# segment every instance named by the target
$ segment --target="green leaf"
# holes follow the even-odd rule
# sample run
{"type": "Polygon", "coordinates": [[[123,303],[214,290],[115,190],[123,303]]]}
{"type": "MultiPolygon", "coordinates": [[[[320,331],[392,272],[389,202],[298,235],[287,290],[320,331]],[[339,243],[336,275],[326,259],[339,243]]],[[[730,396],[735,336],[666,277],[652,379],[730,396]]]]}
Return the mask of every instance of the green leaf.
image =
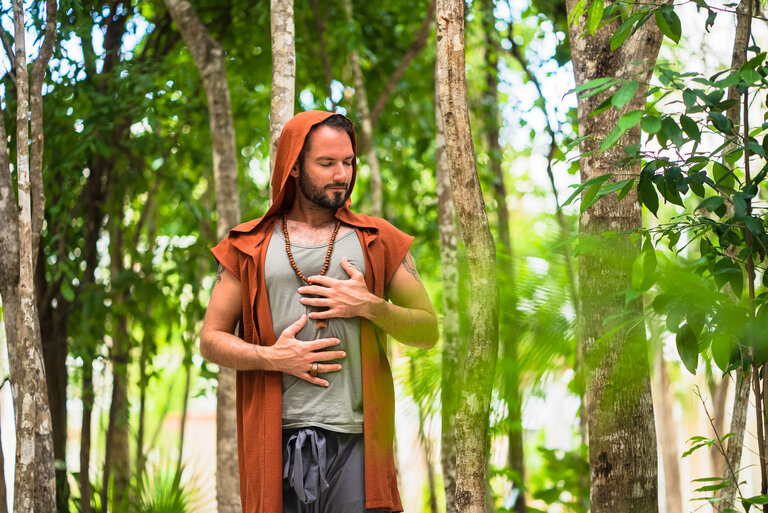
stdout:
{"type": "Polygon", "coordinates": [[[715,128],[721,132],[727,135],[731,135],[733,131],[733,126],[730,120],[720,112],[710,111],[709,116],[708,116],[715,128]]]}
{"type": "Polygon", "coordinates": [[[598,151],[602,152],[615,145],[624,133],[624,131],[617,125],[609,134],[606,138],[602,143],[598,151]]]}
{"type": "Polygon", "coordinates": [[[718,12],[708,9],[708,16],[706,21],[705,22],[705,29],[708,34],[715,21],[718,12]]]}
{"type": "Polygon", "coordinates": [[[604,11],[604,0],[592,0],[587,13],[587,30],[594,36],[602,20],[604,11]]]}
{"type": "Polygon", "coordinates": [[[61,292],[63,297],[69,302],[74,301],[75,297],[74,291],[71,286],[67,281],[62,281],[61,288],[61,292]]]}
{"type": "Polygon", "coordinates": [[[662,125],[661,120],[657,117],[651,115],[647,115],[642,118],[641,123],[641,127],[643,131],[649,134],[655,134],[661,129],[662,125]]]}
{"type": "Polygon", "coordinates": [[[639,123],[643,115],[643,110],[635,110],[626,113],[619,118],[618,123],[619,128],[625,131],[633,127],[639,123]]]}
{"type": "Polygon", "coordinates": [[[618,200],[616,201],[621,202],[624,197],[631,191],[634,186],[634,179],[629,179],[631,180],[627,180],[627,182],[621,190],[618,195],[618,200]]]}
{"type": "Polygon", "coordinates": [[[685,89],[683,92],[683,100],[685,105],[688,110],[692,109],[696,103],[696,95],[693,91],[689,89],[685,89]]]}
{"type": "Polygon", "coordinates": [[[746,210],[747,206],[744,198],[741,194],[737,194],[733,196],[732,201],[734,209],[734,219],[742,219],[746,214],[746,210]]]}
{"type": "Polygon", "coordinates": [[[682,146],[683,144],[682,130],[681,130],[679,125],[675,122],[673,118],[668,116],[663,118],[662,123],[662,131],[667,138],[671,140],[678,147],[682,146]]]}
{"type": "Polygon", "coordinates": [[[717,186],[721,185],[727,187],[733,187],[735,182],[735,178],[732,170],[727,167],[723,164],[719,162],[713,162],[713,178],[717,186]]]}
{"type": "Polygon", "coordinates": [[[760,222],[752,216],[749,216],[744,219],[746,226],[753,235],[758,235],[762,232],[762,228],[760,222]]]}
{"type": "MultiPolygon", "coordinates": [[[[582,84],[574,88],[573,92],[580,92],[585,90],[592,89],[602,86],[607,85],[611,85],[615,79],[612,77],[601,77],[589,81],[582,84]]],[[[582,0],[578,3],[586,3],[586,0],[582,0]]]]}
{"type": "Polygon", "coordinates": [[[655,12],[654,18],[660,31],[667,37],[672,40],[675,44],[679,43],[681,35],[681,25],[679,17],[675,13],[671,6],[666,6],[655,12]]]}
{"type": "Polygon", "coordinates": [[[683,130],[688,136],[688,137],[697,142],[700,142],[701,138],[701,134],[698,126],[695,121],[689,117],[685,115],[680,115],[680,124],[683,130]]]}
{"type": "Polygon", "coordinates": [[[611,103],[617,108],[621,108],[633,98],[638,88],[639,84],[638,80],[633,80],[626,83],[613,94],[611,98],[611,103]]]}
{"type": "Polygon", "coordinates": [[[726,371],[730,364],[730,358],[734,348],[733,340],[731,336],[716,330],[712,338],[711,348],[714,362],[722,371],[726,371]]]}
{"type": "Polygon", "coordinates": [[[678,330],[676,336],[676,343],[679,356],[687,369],[693,374],[695,374],[698,363],[698,342],[695,334],[686,322],[678,330]]]}
{"type": "Polygon", "coordinates": [[[695,210],[705,209],[711,212],[715,210],[724,204],[724,198],[721,196],[712,196],[707,198],[698,205],[695,210]]]}
{"type": "Polygon", "coordinates": [[[630,35],[632,33],[632,29],[637,19],[637,15],[635,15],[626,20],[622,24],[610,38],[610,47],[611,51],[614,51],[622,45],[630,35]]]}
{"type": "Polygon", "coordinates": [[[579,19],[582,15],[585,9],[588,0],[579,0],[577,4],[575,5],[568,18],[568,25],[574,25],[574,22],[579,19]]]}
{"type": "Polygon", "coordinates": [[[655,217],[657,214],[659,202],[656,190],[651,179],[641,175],[638,185],[638,199],[655,217]]]}

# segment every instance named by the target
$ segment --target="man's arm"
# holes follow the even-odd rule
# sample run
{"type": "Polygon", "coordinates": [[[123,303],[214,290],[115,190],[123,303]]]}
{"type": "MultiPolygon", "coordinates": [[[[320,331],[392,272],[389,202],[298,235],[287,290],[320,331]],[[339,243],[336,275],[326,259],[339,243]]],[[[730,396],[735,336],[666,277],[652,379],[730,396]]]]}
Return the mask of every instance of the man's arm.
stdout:
{"type": "Polygon", "coordinates": [[[342,358],[346,356],[343,351],[318,351],[324,348],[339,344],[339,339],[327,338],[308,342],[296,340],[295,336],[306,324],[307,320],[305,315],[283,331],[275,344],[271,346],[263,346],[248,343],[233,334],[234,330],[242,312],[240,281],[229,271],[219,265],[219,270],[211,297],[206,312],[200,338],[200,352],[205,359],[222,366],[240,370],[261,370],[278,371],[293,375],[320,386],[328,386],[328,382],[320,377],[312,377],[309,373],[313,363],[318,363],[317,370],[319,374],[341,370],[341,365],[319,363],[329,360],[342,358]]]}
{"type": "Polygon", "coordinates": [[[308,306],[328,307],[329,310],[313,312],[308,315],[314,319],[357,316],[366,318],[404,344],[428,349],[434,346],[438,338],[438,326],[436,314],[426,291],[417,273],[410,253],[408,253],[390,281],[387,291],[390,302],[369,292],[365,283],[364,275],[345,258],[342,259],[342,266],[351,277],[347,280],[338,280],[324,276],[312,276],[308,279],[317,285],[300,287],[299,293],[323,296],[318,298],[304,297],[300,300],[308,306]]]}

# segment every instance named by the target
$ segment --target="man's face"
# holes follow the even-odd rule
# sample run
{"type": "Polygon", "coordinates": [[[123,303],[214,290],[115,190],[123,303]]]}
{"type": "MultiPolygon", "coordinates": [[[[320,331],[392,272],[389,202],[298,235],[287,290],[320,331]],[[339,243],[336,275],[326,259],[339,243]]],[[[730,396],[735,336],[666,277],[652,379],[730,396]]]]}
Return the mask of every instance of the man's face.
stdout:
{"type": "Polygon", "coordinates": [[[298,177],[300,193],[313,203],[324,208],[335,209],[343,206],[351,192],[350,185],[353,172],[354,153],[349,135],[345,132],[325,126],[321,126],[312,132],[309,137],[309,149],[305,154],[303,162],[293,168],[291,174],[298,177]]]}

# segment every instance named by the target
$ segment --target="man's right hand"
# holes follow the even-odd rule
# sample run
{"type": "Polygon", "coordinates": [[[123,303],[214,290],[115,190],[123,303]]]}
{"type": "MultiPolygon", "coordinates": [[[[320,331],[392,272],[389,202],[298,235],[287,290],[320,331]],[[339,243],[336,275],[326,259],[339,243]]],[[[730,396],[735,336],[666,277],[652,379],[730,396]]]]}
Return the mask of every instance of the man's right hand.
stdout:
{"type": "Polygon", "coordinates": [[[266,370],[278,371],[295,376],[317,385],[326,387],[330,384],[326,380],[319,377],[311,377],[310,372],[313,363],[317,364],[317,375],[329,372],[335,372],[341,370],[342,366],[336,363],[331,364],[322,362],[344,358],[347,354],[343,351],[321,351],[326,348],[337,345],[341,342],[336,338],[327,338],[310,341],[304,341],[296,339],[296,334],[307,324],[307,315],[302,315],[298,320],[286,328],[281,334],[275,344],[266,348],[265,359],[268,363],[266,370]]]}

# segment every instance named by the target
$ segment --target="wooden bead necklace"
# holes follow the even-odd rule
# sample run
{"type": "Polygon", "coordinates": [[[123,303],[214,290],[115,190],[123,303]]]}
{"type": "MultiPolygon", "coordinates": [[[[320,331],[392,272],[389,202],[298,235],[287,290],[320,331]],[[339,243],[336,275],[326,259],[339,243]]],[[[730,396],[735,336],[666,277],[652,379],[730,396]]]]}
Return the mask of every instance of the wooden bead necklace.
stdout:
{"type": "MultiPolygon", "coordinates": [[[[286,245],[286,252],[290,263],[297,276],[308,285],[314,285],[307,277],[305,277],[296,264],[290,248],[290,240],[287,225],[287,212],[283,211],[282,228],[286,245]]],[[[320,276],[324,276],[329,268],[330,260],[335,240],[339,231],[341,222],[337,220],[332,234],[330,240],[325,258],[323,267],[319,274],[320,276]]],[[[320,329],[327,327],[327,319],[320,319],[317,323],[317,328],[320,329]]]]}

